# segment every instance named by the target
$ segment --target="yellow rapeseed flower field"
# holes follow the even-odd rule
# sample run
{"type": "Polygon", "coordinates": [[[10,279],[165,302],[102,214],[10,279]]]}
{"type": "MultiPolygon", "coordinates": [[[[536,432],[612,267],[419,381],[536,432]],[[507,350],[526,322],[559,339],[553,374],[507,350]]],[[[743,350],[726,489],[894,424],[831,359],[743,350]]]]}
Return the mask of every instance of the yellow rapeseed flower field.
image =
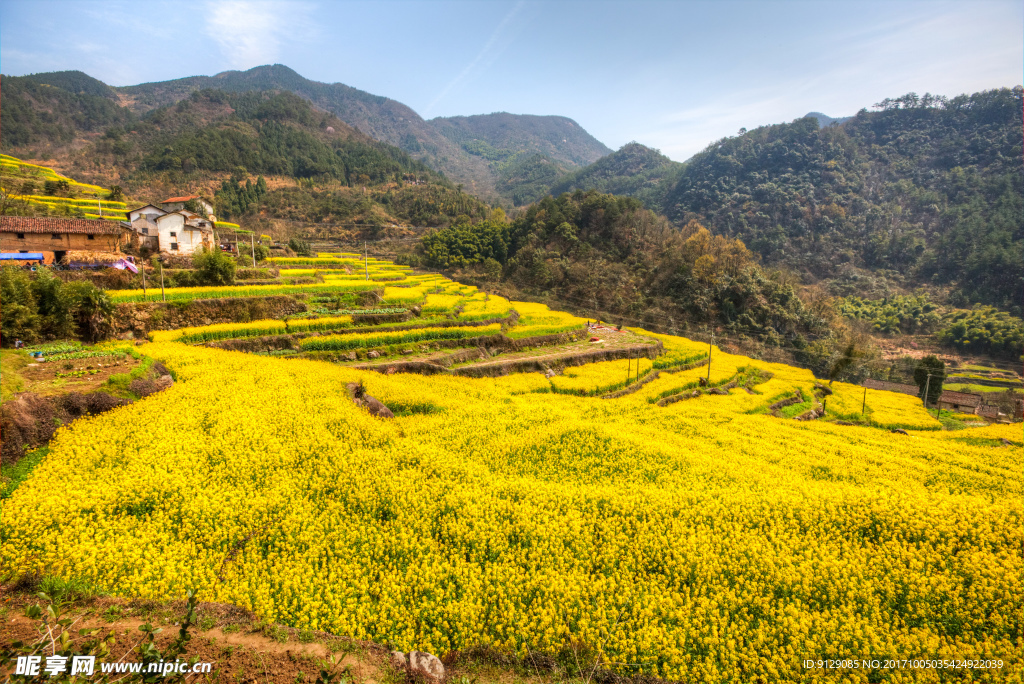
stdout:
{"type": "MultiPolygon", "coordinates": [[[[197,586],[205,600],[233,602],[273,621],[437,653],[483,645],[525,657],[530,653],[564,654],[575,645],[597,654],[614,670],[689,682],[870,681],[867,670],[826,673],[804,670],[802,660],[824,658],[999,659],[1002,669],[942,672],[905,669],[883,672],[886,681],[1021,681],[1024,595],[1020,426],[894,434],[882,428],[784,420],[762,412],[776,395],[814,389],[810,372],[712,350],[712,382],[756,371],[772,377],[756,385],[658,407],[649,400],[707,375],[707,367],[668,371],[633,394],[614,399],[553,394],[540,372],[494,379],[373,373],[310,360],[270,358],[160,341],[142,348],[175,372],[178,382],[165,392],[59,429],[48,457],[1,508],[0,565],[10,573],[46,572],[89,579],[120,594],[169,599],[197,586]],[[345,384],[357,381],[403,417],[379,420],[351,403],[345,384]]],[[[875,404],[897,424],[934,426],[920,407],[893,399],[875,404]]],[[[694,342],[663,339],[668,354],[700,351],[694,342]]],[[[586,370],[613,378],[624,362],[615,360],[586,370]]],[[[832,388],[847,412],[854,398],[837,382],[832,388]]],[[[537,326],[550,315],[536,306],[537,326]]]]}

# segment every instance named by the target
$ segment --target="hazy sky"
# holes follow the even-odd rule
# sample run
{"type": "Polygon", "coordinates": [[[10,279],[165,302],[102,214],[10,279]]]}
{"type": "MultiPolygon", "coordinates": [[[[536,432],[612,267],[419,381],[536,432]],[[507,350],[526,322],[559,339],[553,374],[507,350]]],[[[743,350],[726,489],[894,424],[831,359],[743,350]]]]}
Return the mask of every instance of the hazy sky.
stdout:
{"type": "Polygon", "coordinates": [[[7,76],[77,68],[112,85],[128,85],[281,62],[312,80],[343,83],[403,102],[425,117],[502,112],[568,115],[613,150],[634,139],[681,161],[738,128],[792,120],[814,110],[838,117],[910,91],[952,95],[1021,84],[1024,67],[1024,5],[1023,1],[750,2],[734,0],[711,2],[465,2],[232,0],[201,2],[81,2],[73,0],[0,0],[0,71],[7,76]]]}

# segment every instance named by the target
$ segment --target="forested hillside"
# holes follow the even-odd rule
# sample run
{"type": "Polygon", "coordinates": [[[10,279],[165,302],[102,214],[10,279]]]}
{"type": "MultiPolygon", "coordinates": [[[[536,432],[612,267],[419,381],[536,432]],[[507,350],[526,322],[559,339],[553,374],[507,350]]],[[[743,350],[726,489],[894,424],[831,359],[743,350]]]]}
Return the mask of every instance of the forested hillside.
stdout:
{"type": "Polygon", "coordinates": [[[77,133],[93,131],[122,121],[127,114],[141,115],[176,103],[201,90],[217,90],[232,93],[257,92],[291,92],[311,102],[316,108],[328,112],[377,141],[399,147],[481,198],[509,202],[526,203],[539,196],[560,174],[596,160],[610,151],[569,118],[554,116],[536,116],[501,113],[464,117],[438,118],[426,121],[405,104],[339,83],[329,84],[308,80],[284,65],[267,65],[244,71],[228,71],[212,76],[199,76],[114,88],[79,72],[58,72],[3,78],[4,95],[12,98],[15,123],[11,134],[6,133],[8,109],[5,113],[4,150],[23,153],[25,145],[51,143],[68,144],[77,133]],[[543,173],[543,187],[536,184],[537,174],[520,168],[532,166],[540,154],[557,173],[543,173]],[[40,94],[45,87],[59,88],[61,92],[40,94]],[[34,103],[24,102],[34,96],[34,103]]]}
{"type": "Polygon", "coordinates": [[[844,263],[875,270],[890,269],[910,276],[912,281],[955,285],[964,301],[991,303],[1019,313],[1024,282],[1024,166],[1022,162],[1022,89],[1017,87],[952,98],[906,96],[880,103],[877,112],[862,111],[843,125],[820,128],[814,118],[761,128],[715,143],[691,159],[660,207],[679,226],[694,218],[703,221],[716,232],[739,237],[770,264],[782,264],[819,277],[829,278],[844,263]]]}
{"type": "Polygon", "coordinates": [[[126,123],[135,119],[131,111],[121,106],[113,89],[81,72],[58,72],[30,77],[2,77],[3,115],[0,130],[0,143],[5,153],[21,151],[30,146],[46,149],[67,146],[82,134],[100,131],[110,126],[126,123]]]}
{"type": "Polygon", "coordinates": [[[465,222],[430,234],[422,240],[421,257],[427,265],[449,269],[462,268],[494,286],[508,288],[509,294],[528,294],[636,324],[644,324],[677,331],[719,327],[738,338],[750,337],[768,345],[798,350],[802,360],[825,372],[845,338],[843,329],[833,325],[829,312],[808,308],[797,296],[791,283],[763,270],[740,240],[715,235],[695,221],[680,229],[641,205],[638,199],[587,191],[578,191],[537,202],[510,224],[503,221],[465,222]]]}
{"type": "Polygon", "coordinates": [[[740,238],[769,265],[785,266],[812,279],[832,279],[842,268],[897,272],[909,286],[931,284],[952,286],[954,305],[986,302],[1020,314],[1024,275],[1024,167],[1022,151],[1022,110],[1024,89],[1016,87],[948,98],[910,95],[877,103],[874,113],[863,110],[855,116],[838,120],[815,112],[791,123],[761,127],[714,143],[682,165],[636,143],[557,180],[548,190],[553,196],[579,188],[636,196],[648,208],[666,215],[679,228],[696,219],[717,233],[740,238]]]}
{"type": "Polygon", "coordinates": [[[184,99],[139,115],[111,100],[103,84],[82,74],[66,73],[46,84],[29,79],[4,79],[5,104],[16,106],[4,110],[4,151],[57,158],[63,170],[88,179],[100,175],[111,184],[122,186],[133,196],[157,199],[156,195],[188,188],[213,194],[219,216],[235,220],[268,217],[302,222],[367,224],[373,236],[381,226],[404,222],[416,225],[445,225],[458,215],[482,217],[489,213],[489,206],[460,191],[442,175],[393,146],[377,142],[328,113],[314,108],[308,100],[289,92],[254,91],[229,93],[216,90],[196,91],[184,99]],[[292,179],[293,183],[254,184],[262,176],[292,179]]]}
{"type": "Polygon", "coordinates": [[[666,193],[673,185],[681,172],[683,165],[668,158],[658,151],[632,141],[617,151],[602,158],[595,163],[559,178],[549,191],[552,196],[557,196],[564,192],[593,189],[612,194],[633,196],[640,200],[649,208],[657,210],[663,206],[666,193]]]}

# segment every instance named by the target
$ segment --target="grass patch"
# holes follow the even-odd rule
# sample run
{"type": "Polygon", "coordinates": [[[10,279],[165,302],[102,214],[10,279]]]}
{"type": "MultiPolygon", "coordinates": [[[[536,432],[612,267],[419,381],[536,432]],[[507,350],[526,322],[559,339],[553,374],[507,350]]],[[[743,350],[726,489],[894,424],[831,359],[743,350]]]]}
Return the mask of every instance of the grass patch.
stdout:
{"type": "Polygon", "coordinates": [[[395,417],[402,417],[416,415],[426,415],[439,413],[443,413],[446,409],[427,402],[403,402],[391,401],[387,405],[395,417]]]}
{"type": "Polygon", "coordinates": [[[32,471],[45,457],[49,452],[49,446],[43,446],[28,453],[13,465],[4,467],[0,471],[0,500],[8,498],[28,477],[32,471]]]}
{"type": "Polygon", "coordinates": [[[15,394],[24,390],[24,381],[19,372],[31,362],[31,358],[26,352],[19,350],[0,350],[0,367],[2,371],[0,375],[0,400],[5,402],[11,400],[15,394]]]}
{"type": "MultiPolygon", "coordinates": [[[[945,390],[969,393],[997,393],[1004,392],[1012,388],[1006,387],[995,387],[975,384],[961,383],[943,383],[943,389],[945,390]]],[[[1019,385],[1017,389],[1019,390],[1019,385]]]]}
{"type": "Polygon", "coordinates": [[[136,400],[140,398],[129,391],[129,387],[132,381],[146,376],[149,372],[154,362],[153,358],[146,356],[142,356],[140,364],[133,369],[128,373],[122,373],[111,375],[106,381],[105,386],[111,393],[136,400]]]}
{"type": "Polygon", "coordinates": [[[46,594],[57,603],[69,603],[107,594],[100,587],[83,578],[75,578],[67,579],[51,575],[45,575],[39,581],[37,587],[39,591],[46,594]]]}
{"type": "Polygon", "coordinates": [[[781,408],[780,413],[785,418],[794,418],[813,408],[814,402],[813,397],[809,398],[806,392],[801,388],[798,389],[802,399],[801,402],[792,404],[781,408]]]}

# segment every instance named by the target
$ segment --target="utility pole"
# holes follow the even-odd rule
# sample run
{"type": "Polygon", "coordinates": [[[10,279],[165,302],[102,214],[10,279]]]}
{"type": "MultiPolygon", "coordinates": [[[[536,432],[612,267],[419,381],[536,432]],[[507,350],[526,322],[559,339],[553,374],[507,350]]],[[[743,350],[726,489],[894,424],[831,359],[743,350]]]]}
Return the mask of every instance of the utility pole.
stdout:
{"type": "Polygon", "coordinates": [[[145,266],[145,262],[142,260],[140,260],[140,266],[142,274],[143,287],[144,293],[144,301],[148,301],[146,289],[145,266]]]}
{"type": "Polygon", "coordinates": [[[257,268],[256,267],[255,255],[254,246],[254,232],[250,234],[251,238],[252,258],[253,269],[257,268]]]}
{"type": "Polygon", "coordinates": [[[711,359],[714,338],[714,333],[712,329],[711,334],[711,340],[709,344],[708,370],[707,377],[707,382],[709,386],[710,384],[711,359]]]}
{"type": "Polygon", "coordinates": [[[929,373],[926,380],[926,386],[923,399],[924,399],[924,406],[927,412],[927,403],[930,385],[930,379],[933,375],[929,373]]]}
{"type": "Polygon", "coordinates": [[[369,279],[368,276],[368,263],[367,244],[364,239],[364,262],[365,278],[368,282],[369,279]]]}
{"type": "Polygon", "coordinates": [[[632,355],[627,355],[627,386],[632,375],[631,372],[631,365],[632,355]]]}
{"type": "Polygon", "coordinates": [[[862,406],[862,416],[863,418],[866,414],[866,395],[867,389],[865,386],[864,390],[864,394],[862,406]]]}
{"type": "Polygon", "coordinates": [[[161,291],[162,301],[166,302],[164,286],[164,282],[163,265],[161,260],[160,263],[160,273],[161,291]]]}

